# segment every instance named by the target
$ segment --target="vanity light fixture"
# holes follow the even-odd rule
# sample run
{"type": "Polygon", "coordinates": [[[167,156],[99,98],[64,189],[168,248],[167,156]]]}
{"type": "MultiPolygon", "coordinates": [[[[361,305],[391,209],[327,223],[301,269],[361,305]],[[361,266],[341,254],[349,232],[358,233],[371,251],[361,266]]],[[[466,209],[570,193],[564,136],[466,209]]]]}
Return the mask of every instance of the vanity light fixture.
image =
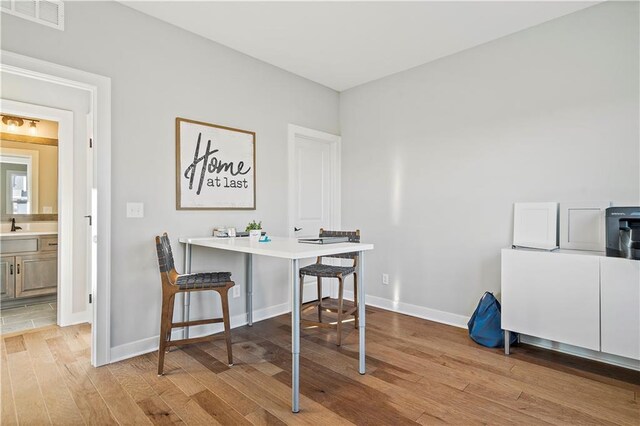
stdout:
{"type": "Polygon", "coordinates": [[[25,120],[30,121],[29,128],[29,134],[33,136],[37,135],[37,127],[36,123],[40,121],[39,120],[28,118],[19,117],[15,116],[3,115],[2,118],[2,122],[7,126],[7,130],[11,132],[15,132],[20,127],[24,124],[25,120]]]}
{"type": "Polygon", "coordinates": [[[8,130],[12,132],[16,131],[18,127],[22,126],[24,124],[24,120],[23,119],[19,117],[7,116],[2,116],[2,121],[4,124],[8,126],[8,130]]]}

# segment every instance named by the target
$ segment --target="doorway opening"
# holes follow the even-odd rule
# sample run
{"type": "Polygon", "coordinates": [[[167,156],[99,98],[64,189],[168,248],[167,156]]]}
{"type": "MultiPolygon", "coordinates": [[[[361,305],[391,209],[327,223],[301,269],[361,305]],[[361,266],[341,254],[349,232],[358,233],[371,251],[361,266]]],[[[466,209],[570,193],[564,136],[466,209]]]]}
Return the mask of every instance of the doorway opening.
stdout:
{"type": "Polygon", "coordinates": [[[2,304],[0,311],[0,334],[4,335],[57,324],[59,317],[58,313],[59,277],[58,270],[63,277],[67,272],[59,267],[58,244],[58,202],[61,191],[58,185],[58,122],[34,116],[25,117],[14,115],[30,112],[30,105],[9,104],[4,103],[13,115],[1,110],[3,119],[0,129],[0,186],[4,195],[0,202],[2,252],[0,262],[0,300],[2,304]]]}
{"type": "MultiPolygon", "coordinates": [[[[289,236],[297,238],[310,237],[317,237],[320,228],[340,230],[340,170],[341,136],[290,124],[288,128],[289,206],[289,236]]],[[[304,302],[318,299],[316,281],[315,277],[305,277],[304,288],[304,302]]],[[[323,286],[322,297],[337,296],[337,283],[323,286]]],[[[303,267],[314,262],[314,260],[302,260],[299,267],[303,267]]]]}
{"type": "Polygon", "coordinates": [[[34,110],[24,113],[11,101],[1,101],[0,110],[9,114],[42,117],[59,123],[59,157],[62,164],[66,155],[70,156],[73,168],[59,167],[59,188],[74,188],[63,192],[66,196],[59,199],[58,234],[65,237],[58,242],[58,274],[60,301],[57,305],[58,319],[60,326],[87,322],[91,324],[91,365],[98,366],[110,363],[110,251],[111,177],[110,116],[110,79],[102,76],[1,50],[2,60],[0,67],[3,83],[3,96],[31,105],[34,110]],[[89,255],[86,262],[81,259],[75,259],[71,250],[86,245],[89,255]],[[74,152],[86,149],[86,161],[73,162],[74,152]],[[74,97],[85,103],[86,109],[64,103],[74,97]],[[73,286],[68,286],[62,277],[65,270],[73,279],[73,286]],[[64,125],[65,119],[58,115],[62,112],[67,112],[71,125],[64,125]],[[82,171],[82,179],[74,179],[74,171],[82,171]],[[73,290],[68,298],[61,294],[66,288],[73,290]],[[83,199],[82,204],[73,204],[73,198],[83,199]],[[73,197],[81,193],[84,197],[73,197]],[[93,229],[88,231],[89,223],[93,229]],[[71,255],[65,257],[65,251],[71,255]],[[78,274],[78,268],[84,272],[78,274]],[[64,144],[69,139],[72,143],[64,144]]]}

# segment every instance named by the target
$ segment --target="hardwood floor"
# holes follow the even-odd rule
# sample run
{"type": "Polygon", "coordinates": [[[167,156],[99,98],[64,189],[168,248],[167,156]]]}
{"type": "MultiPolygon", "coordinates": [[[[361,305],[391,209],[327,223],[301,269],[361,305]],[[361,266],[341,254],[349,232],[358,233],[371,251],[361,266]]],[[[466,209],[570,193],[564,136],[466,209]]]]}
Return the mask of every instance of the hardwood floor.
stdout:
{"type": "Polygon", "coordinates": [[[284,424],[338,425],[343,424],[529,424],[640,424],[640,373],[524,346],[516,347],[513,355],[506,357],[500,351],[483,348],[470,341],[464,330],[373,308],[367,308],[367,375],[357,373],[357,333],[346,325],[342,348],[335,347],[335,332],[324,329],[303,330],[301,341],[301,413],[290,413],[290,323],[287,315],[233,330],[234,367],[227,367],[224,341],[190,346],[167,353],[164,377],[156,376],[157,354],[149,354],[95,369],[89,363],[90,328],[87,324],[64,328],[52,327],[39,331],[3,336],[1,351],[1,424],[139,424],[158,423],[275,425],[284,424]]]}

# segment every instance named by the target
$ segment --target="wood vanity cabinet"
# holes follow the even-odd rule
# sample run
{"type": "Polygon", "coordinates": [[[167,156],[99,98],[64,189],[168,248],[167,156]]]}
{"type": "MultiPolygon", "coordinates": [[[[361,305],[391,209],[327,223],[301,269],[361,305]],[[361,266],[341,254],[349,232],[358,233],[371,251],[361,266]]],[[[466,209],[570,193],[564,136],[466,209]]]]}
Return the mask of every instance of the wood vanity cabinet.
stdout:
{"type": "Polygon", "coordinates": [[[14,298],[15,288],[15,282],[14,278],[15,270],[15,256],[0,256],[0,300],[10,299],[14,298]]]}
{"type": "Polygon", "coordinates": [[[3,238],[0,260],[0,300],[6,300],[17,299],[56,294],[57,290],[57,235],[44,235],[43,236],[21,237],[11,237],[3,238]]]}

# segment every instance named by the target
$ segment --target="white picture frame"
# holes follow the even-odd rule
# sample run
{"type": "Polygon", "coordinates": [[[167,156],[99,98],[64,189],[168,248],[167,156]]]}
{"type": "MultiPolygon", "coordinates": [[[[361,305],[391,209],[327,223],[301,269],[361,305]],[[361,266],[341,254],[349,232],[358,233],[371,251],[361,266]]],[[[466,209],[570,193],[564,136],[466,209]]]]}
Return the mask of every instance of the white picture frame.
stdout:
{"type": "Polygon", "coordinates": [[[532,248],[547,250],[553,250],[558,248],[558,202],[545,202],[543,203],[514,203],[514,223],[513,246],[517,247],[532,248]]]}
{"type": "Polygon", "coordinates": [[[562,202],[560,205],[560,224],[559,228],[560,232],[559,243],[561,249],[581,250],[601,252],[605,252],[605,211],[607,207],[610,207],[611,203],[606,201],[600,201],[596,202],[562,202]]]}
{"type": "Polygon", "coordinates": [[[178,117],[176,121],[176,210],[256,210],[255,138],[255,132],[232,128],[178,117]]]}

